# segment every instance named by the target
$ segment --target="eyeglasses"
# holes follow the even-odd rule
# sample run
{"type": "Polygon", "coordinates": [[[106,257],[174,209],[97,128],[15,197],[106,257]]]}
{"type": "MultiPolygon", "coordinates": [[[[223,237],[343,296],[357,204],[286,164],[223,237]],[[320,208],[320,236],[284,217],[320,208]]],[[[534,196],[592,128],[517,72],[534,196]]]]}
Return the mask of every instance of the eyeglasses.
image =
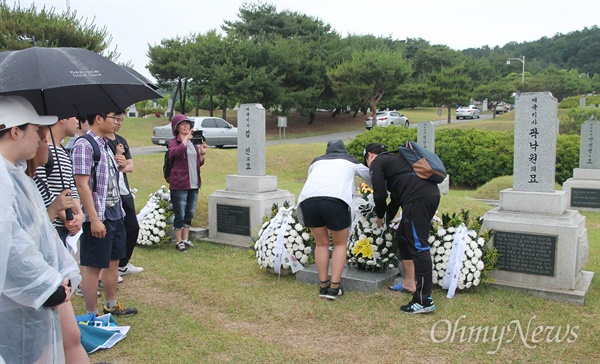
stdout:
{"type": "Polygon", "coordinates": [[[108,115],[104,118],[112,118],[116,121],[119,122],[121,122],[125,119],[123,118],[118,118],[117,116],[113,115],[108,115]]]}

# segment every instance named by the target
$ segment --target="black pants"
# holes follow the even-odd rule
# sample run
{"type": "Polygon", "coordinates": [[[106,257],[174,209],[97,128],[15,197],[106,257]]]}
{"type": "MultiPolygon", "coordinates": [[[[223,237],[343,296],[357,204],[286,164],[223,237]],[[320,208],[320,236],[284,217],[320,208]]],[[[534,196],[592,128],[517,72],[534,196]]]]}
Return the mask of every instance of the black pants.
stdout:
{"type": "Polygon", "coordinates": [[[119,267],[124,267],[128,264],[131,257],[134,249],[137,243],[138,236],[139,232],[139,224],[137,220],[134,202],[134,199],[132,195],[126,196],[121,196],[122,204],[126,215],[124,218],[124,222],[126,233],[126,253],[125,258],[121,259],[119,263],[119,267]]]}
{"type": "Polygon", "coordinates": [[[415,269],[416,289],[412,301],[422,304],[431,295],[432,289],[432,260],[430,250],[430,246],[428,241],[431,221],[439,205],[440,199],[440,195],[423,198],[413,201],[402,206],[402,220],[396,235],[396,242],[398,246],[399,257],[403,260],[413,260],[415,269]]]}

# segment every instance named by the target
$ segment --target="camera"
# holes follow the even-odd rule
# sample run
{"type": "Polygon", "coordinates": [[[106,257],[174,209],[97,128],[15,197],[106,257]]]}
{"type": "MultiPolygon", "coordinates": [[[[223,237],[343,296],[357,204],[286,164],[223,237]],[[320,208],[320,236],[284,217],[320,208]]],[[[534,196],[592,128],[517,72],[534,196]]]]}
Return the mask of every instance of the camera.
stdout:
{"type": "Polygon", "coordinates": [[[203,135],[203,131],[201,130],[194,130],[193,133],[191,142],[196,145],[199,145],[205,142],[205,138],[203,135]]]}

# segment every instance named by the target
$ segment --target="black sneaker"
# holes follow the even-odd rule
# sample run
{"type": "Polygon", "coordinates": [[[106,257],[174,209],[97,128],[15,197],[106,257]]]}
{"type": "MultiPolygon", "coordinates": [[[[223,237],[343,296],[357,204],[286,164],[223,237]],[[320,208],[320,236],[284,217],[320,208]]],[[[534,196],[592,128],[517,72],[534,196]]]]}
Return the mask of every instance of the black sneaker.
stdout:
{"type": "Polygon", "coordinates": [[[415,302],[411,302],[406,305],[400,306],[400,310],[408,314],[420,314],[433,312],[436,308],[436,307],[431,296],[425,300],[423,304],[415,302]]]}
{"type": "Polygon", "coordinates": [[[327,299],[331,300],[335,300],[343,295],[343,290],[340,284],[338,287],[339,288],[333,288],[329,287],[327,290],[325,297],[327,299]]]}
{"type": "Polygon", "coordinates": [[[183,242],[178,242],[176,245],[176,249],[181,253],[187,252],[187,248],[185,243],[183,242]]]}
{"type": "Polygon", "coordinates": [[[104,314],[108,314],[109,313],[116,316],[132,316],[138,313],[137,309],[132,307],[128,308],[125,308],[117,301],[116,305],[112,308],[110,309],[105,305],[103,306],[103,310],[104,314]]]}
{"type": "Polygon", "coordinates": [[[325,287],[319,287],[319,295],[321,298],[325,298],[327,296],[327,292],[330,287],[329,285],[325,287]]]}

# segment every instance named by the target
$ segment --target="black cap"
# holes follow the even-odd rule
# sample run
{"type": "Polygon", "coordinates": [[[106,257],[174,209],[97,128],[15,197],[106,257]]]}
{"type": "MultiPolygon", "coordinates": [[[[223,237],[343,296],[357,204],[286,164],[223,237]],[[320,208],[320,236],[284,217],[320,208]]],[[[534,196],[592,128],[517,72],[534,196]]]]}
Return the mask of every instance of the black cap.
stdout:
{"type": "Polygon", "coordinates": [[[387,147],[384,145],[380,143],[369,143],[365,148],[363,154],[364,164],[366,167],[367,163],[366,161],[367,153],[381,154],[379,153],[387,152],[387,147]]]}

